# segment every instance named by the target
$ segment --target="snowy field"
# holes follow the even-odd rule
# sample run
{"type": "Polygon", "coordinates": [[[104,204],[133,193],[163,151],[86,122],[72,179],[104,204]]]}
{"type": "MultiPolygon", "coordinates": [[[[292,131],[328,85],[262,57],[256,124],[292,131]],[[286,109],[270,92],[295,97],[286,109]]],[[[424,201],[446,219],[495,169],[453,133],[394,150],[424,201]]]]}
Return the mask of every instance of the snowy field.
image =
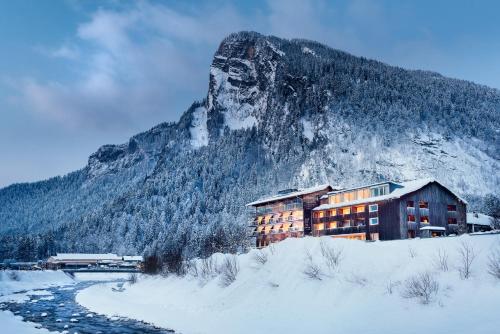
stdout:
{"type": "Polygon", "coordinates": [[[495,333],[500,325],[500,281],[488,273],[489,256],[500,246],[500,234],[368,243],[360,241],[325,238],[289,239],[263,251],[254,250],[236,257],[239,270],[232,284],[228,272],[218,269],[227,257],[221,254],[214,255],[214,261],[198,261],[187,276],[151,277],[141,276],[135,285],[125,284],[125,291],[118,291],[113,283],[95,285],[77,294],[77,301],[92,311],[110,316],[123,316],[141,320],[184,333],[422,333],[495,333]],[[470,267],[470,277],[465,280],[460,250],[465,242],[475,255],[470,267]],[[410,279],[424,273],[428,274],[417,279],[415,284],[410,284],[410,279]],[[423,282],[427,292],[423,294],[418,284],[423,282]],[[419,297],[410,298],[412,288],[419,297]]]}

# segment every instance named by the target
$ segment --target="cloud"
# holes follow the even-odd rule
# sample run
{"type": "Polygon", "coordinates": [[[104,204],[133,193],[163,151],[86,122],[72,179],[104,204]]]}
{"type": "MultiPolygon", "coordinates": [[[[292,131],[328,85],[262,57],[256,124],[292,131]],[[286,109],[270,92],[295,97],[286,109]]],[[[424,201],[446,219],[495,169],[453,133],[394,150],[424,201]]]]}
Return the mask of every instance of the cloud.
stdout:
{"type": "Polygon", "coordinates": [[[97,10],[88,21],[79,26],[71,43],[48,53],[49,56],[64,58],[69,61],[68,69],[76,70],[77,76],[66,80],[46,81],[29,78],[20,83],[21,99],[28,108],[39,114],[55,120],[68,127],[91,127],[103,130],[111,128],[143,128],[165,120],[176,120],[181,112],[186,109],[193,100],[203,98],[208,82],[209,65],[217,44],[226,35],[244,25],[245,20],[231,5],[217,8],[195,8],[184,14],[162,5],[141,2],[132,7],[122,10],[97,10]]]}

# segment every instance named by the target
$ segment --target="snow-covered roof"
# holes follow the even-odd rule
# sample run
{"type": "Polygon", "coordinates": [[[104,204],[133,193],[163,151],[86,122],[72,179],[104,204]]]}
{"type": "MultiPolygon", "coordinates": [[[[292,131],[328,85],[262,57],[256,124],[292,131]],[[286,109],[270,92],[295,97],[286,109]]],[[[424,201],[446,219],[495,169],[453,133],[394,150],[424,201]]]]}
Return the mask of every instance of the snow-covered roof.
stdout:
{"type": "Polygon", "coordinates": [[[122,260],[120,259],[122,258],[115,254],[109,253],[105,254],[77,253],[59,253],[55,256],[50,257],[55,261],[74,260],[122,260]]]}
{"type": "Polygon", "coordinates": [[[143,261],[143,257],[141,256],[123,256],[123,260],[126,261],[143,261]]]}
{"type": "MultiPolygon", "coordinates": [[[[365,186],[342,190],[342,192],[377,185],[388,183],[392,183],[400,186],[388,194],[361,199],[345,202],[330,204],[324,204],[317,207],[312,210],[324,210],[338,208],[340,207],[356,205],[393,199],[399,198],[403,196],[418,190],[434,182],[441,184],[435,180],[431,178],[425,178],[427,179],[422,179],[405,182],[397,183],[389,181],[365,186]]],[[[451,193],[463,202],[468,203],[453,192],[451,193]]]]}
{"type": "Polygon", "coordinates": [[[436,230],[440,231],[444,231],[447,230],[443,227],[439,226],[423,226],[425,227],[421,227],[420,230],[431,230],[436,231],[436,230]]]}
{"type": "Polygon", "coordinates": [[[491,226],[491,221],[492,217],[484,214],[473,212],[471,213],[467,213],[467,224],[479,225],[486,226],[491,226]]]}
{"type": "Polygon", "coordinates": [[[327,189],[331,186],[327,184],[322,184],[324,185],[320,185],[313,187],[302,189],[295,191],[283,194],[279,194],[272,196],[260,199],[256,201],[246,204],[246,206],[253,206],[266,203],[284,199],[297,197],[327,189]]]}

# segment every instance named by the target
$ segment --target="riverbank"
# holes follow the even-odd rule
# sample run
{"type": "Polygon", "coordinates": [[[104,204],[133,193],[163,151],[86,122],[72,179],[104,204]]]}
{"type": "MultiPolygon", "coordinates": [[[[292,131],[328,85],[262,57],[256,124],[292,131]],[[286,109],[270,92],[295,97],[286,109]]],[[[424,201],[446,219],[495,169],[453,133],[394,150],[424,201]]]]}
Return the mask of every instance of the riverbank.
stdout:
{"type": "MultiPolygon", "coordinates": [[[[77,302],[94,312],[110,316],[122,316],[144,321],[185,333],[254,333],[259,332],[292,333],[419,333],[493,333],[500,325],[500,320],[494,310],[500,308],[500,283],[487,273],[488,257],[500,242],[499,235],[465,236],[456,237],[368,243],[359,241],[319,238],[289,239],[261,252],[256,250],[237,256],[239,271],[234,282],[226,287],[220,268],[206,275],[202,274],[204,263],[198,261],[197,270],[186,276],[152,277],[141,276],[135,285],[125,284],[121,292],[113,284],[103,284],[90,287],[80,292],[76,298],[77,302]],[[437,290],[430,293],[429,300],[407,296],[410,280],[425,272],[437,286],[437,290]],[[468,244],[476,255],[471,267],[471,276],[467,279],[462,279],[458,270],[461,265],[460,248],[468,244]],[[339,264],[331,268],[323,252],[341,253],[339,264]],[[440,268],[438,254],[446,254],[448,269],[440,268]]],[[[216,254],[213,262],[222,263],[224,255],[216,254]]]]}

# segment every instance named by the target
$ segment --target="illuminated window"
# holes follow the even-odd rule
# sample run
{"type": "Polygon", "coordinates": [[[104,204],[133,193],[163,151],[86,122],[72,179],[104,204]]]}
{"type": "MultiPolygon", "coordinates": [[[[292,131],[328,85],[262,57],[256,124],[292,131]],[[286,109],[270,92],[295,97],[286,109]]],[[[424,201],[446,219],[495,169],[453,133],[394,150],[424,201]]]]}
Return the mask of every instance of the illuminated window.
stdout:
{"type": "Polygon", "coordinates": [[[415,215],[408,215],[408,222],[415,222],[416,220],[415,215]]]}
{"type": "Polygon", "coordinates": [[[313,213],[313,218],[319,218],[320,216],[319,215],[319,211],[318,213],[317,211],[313,213]]]}
{"type": "Polygon", "coordinates": [[[429,224],[429,217],[427,216],[421,216],[420,218],[420,222],[424,224],[429,224]]]}
{"type": "Polygon", "coordinates": [[[350,214],[350,208],[348,207],[344,208],[339,209],[339,212],[341,215],[345,215],[350,214]]]}
{"type": "Polygon", "coordinates": [[[447,205],[447,211],[450,212],[454,212],[458,209],[456,209],[456,205],[447,205]]]}
{"type": "Polygon", "coordinates": [[[365,212],[365,206],[356,206],[355,208],[355,212],[357,213],[361,213],[365,212]]]}
{"type": "Polygon", "coordinates": [[[457,224],[457,219],[455,218],[448,218],[448,224],[457,224]]]}
{"type": "Polygon", "coordinates": [[[377,212],[378,210],[378,204],[371,204],[373,205],[369,205],[369,212],[377,212]]]}
{"type": "Polygon", "coordinates": [[[378,217],[372,217],[374,218],[370,218],[369,223],[370,221],[370,225],[378,225],[379,222],[378,217]]]}
{"type": "Polygon", "coordinates": [[[336,216],[337,214],[337,213],[335,209],[331,209],[333,210],[330,210],[329,215],[332,216],[336,216]]]}
{"type": "Polygon", "coordinates": [[[332,229],[337,228],[337,222],[330,222],[329,225],[329,229],[332,229]]]}

